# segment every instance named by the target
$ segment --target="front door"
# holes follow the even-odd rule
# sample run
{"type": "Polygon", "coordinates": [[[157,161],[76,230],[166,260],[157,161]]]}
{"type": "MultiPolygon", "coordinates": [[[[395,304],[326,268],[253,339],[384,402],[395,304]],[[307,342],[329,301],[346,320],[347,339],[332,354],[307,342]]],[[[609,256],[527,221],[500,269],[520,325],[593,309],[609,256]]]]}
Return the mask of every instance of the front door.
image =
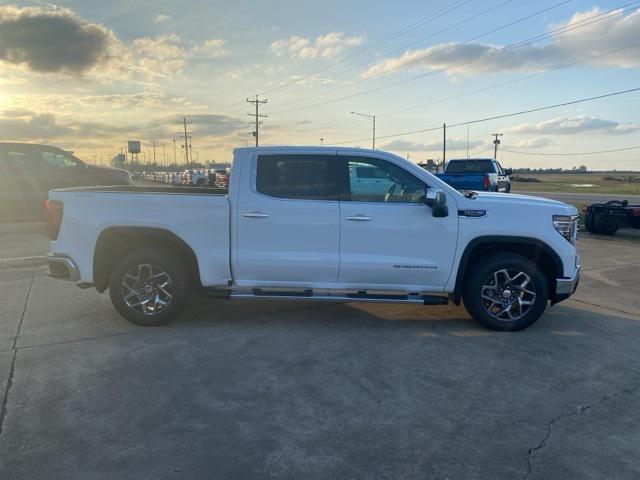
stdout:
{"type": "Polygon", "coordinates": [[[292,285],[301,284],[336,283],[339,266],[339,205],[337,159],[336,155],[293,154],[289,153],[285,155],[269,154],[259,155],[252,160],[250,175],[243,174],[238,206],[236,210],[237,244],[235,261],[239,270],[236,276],[239,286],[245,281],[252,284],[292,285]]]}
{"type": "Polygon", "coordinates": [[[342,172],[347,181],[346,194],[340,204],[341,229],[340,244],[340,267],[339,282],[346,284],[366,284],[371,289],[388,287],[414,289],[441,290],[446,283],[452,269],[456,248],[458,221],[455,201],[448,194],[449,216],[444,218],[433,218],[431,208],[424,204],[425,183],[411,173],[391,161],[363,156],[340,157],[343,162],[342,172]],[[374,191],[370,183],[363,189],[360,183],[352,183],[354,169],[366,169],[369,176],[381,179],[379,191],[374,191]]]}

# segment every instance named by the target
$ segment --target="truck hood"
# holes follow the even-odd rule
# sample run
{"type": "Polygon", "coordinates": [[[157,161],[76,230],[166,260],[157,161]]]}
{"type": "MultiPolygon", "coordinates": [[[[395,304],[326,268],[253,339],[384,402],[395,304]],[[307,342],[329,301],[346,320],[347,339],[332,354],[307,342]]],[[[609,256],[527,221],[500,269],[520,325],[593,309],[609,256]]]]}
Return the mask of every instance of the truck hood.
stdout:
{"type": "Polygon", "coordinates": [[[574,206],[558,201],[545,198],[526,195],[485,192],[478,192],[476,199],[471,199],[465,198],[461,203],[465,208],[476,209],[489,209],[492,207],[520,206],[537,207],[556,210],[560,214],[573,215],[577,215],[577,210],[574,206]]]}

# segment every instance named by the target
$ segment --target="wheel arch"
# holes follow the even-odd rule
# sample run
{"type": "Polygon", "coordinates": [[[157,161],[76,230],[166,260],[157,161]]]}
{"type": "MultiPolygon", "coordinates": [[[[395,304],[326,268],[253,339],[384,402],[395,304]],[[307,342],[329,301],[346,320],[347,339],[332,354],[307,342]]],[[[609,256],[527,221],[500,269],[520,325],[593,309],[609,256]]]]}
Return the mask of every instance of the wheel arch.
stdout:
{"type": "Polygon", "coordinates": [[[460,304],[465,280],[468,272],[475,262],[489,254],[497,252],[508,252],[520,255],[533,261],[541,268],[547,279],[549,287],[549,292],[552,302],[555,295],[555,279],[562,276],[564,267],[561,258],[548,244],[540,240],[528,237],[506,236],[484,236],[473,239],[466,247],[461,257],[457,272],[454,290],[451,299],[456,304],[460,304]]]}
{"type": "Polygon", "coordinates": [[[136,227],[120,226],[118,227],[110,227],[101,232],[94,249],[93,270],[93,279],[95,288],[100,292],[105,291],[109,285],[109,278],[117,261],[133,251],[144,248],[154,248],[167,250],[179,256],[188,266],[194,285],[201,286],[198,263],[195,253],[188,244],[174,233],[166,229],[149,227],[136,227]]]}

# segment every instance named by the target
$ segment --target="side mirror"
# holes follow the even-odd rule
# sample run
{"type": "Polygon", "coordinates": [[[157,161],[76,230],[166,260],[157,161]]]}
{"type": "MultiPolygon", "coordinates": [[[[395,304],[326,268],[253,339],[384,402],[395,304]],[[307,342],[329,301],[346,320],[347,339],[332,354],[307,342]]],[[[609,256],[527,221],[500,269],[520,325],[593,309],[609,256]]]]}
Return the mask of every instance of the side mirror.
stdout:
{"type": "Polygon", "coordinates": [[[505,169],[504,172],[506,175],[512,175],[513,173],[513,169],[509,168],[507,169],[505,169]]]}
{"type": "Polygon", "coordinates": [[[433,217],[440,218],[448,216],[448,208],[446,204],[446,194],[442,190],[434,189],[426,189],[425,194],[425,204],[431,207],[433,217]]]}
{"type": "Polygon", "coordinates": [[[446,194],[442,190],[434,189],[426,189],[425,194],[425,204],[431,207],[437,206],[446,205],[446,194]]]}

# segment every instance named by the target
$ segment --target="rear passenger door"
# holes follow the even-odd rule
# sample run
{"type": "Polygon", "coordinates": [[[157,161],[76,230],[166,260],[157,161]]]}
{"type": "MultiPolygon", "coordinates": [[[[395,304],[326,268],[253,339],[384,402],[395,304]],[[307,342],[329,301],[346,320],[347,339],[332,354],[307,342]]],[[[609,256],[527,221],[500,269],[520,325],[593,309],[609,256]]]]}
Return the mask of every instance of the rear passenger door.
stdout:
{"type": "Polygon", "coordinates": [[[323,155],[299,153],[281,154],[260,154],[252,159],[249,173],[244,165],[239,187],[240,193],[235,214],[237,234],[235,251],[236,279],[238,284],[284,285],[330,283],[336,282],[339,268],[339,199],[337,157],[333,155],[323,155]]]}

